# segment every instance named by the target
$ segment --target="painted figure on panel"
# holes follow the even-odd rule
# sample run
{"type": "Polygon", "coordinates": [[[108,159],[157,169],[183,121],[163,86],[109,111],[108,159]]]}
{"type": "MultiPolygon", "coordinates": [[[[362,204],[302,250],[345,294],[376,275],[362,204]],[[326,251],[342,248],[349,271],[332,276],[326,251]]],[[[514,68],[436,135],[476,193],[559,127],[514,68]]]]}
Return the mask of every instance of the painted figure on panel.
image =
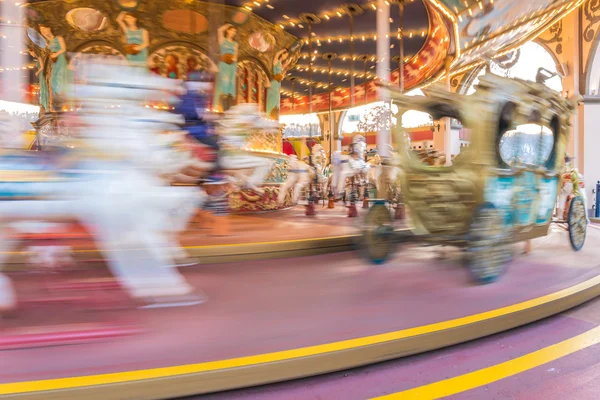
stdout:
{"type": "Polygon", "coordinates": [[[152,59],[150,70],[153,73],[159,75],[161,75],[160,60],[158,56],[156,54],[152,59]]]}
{"type": "Polygon", "coordinates": [[[173,79],[179,79],[179,68],[178,66],[179,62],[179,58],[174,54],[168,54],[165,58],[166,73],[166,77],[173,79]]]}
{"type": "Polygon", "coordinates": [[[220,111],[226,111],[235,103],[236,89],[237,60],[238,56],[238,44],[234,39],[237,33],[237,29],[232,24],[225,24],[218,29],[218,39],[220,47],[220,61],[218,65],[218,74],[216,78],[216,84],[214,93],[213,106],[220,111]]]}
{"type": "Polygon", "coordinates": [[[287,60],[289,53],[287,49],[283,49],[276,53],[273,62],[273,77],[270,82],[270,85],[267,91],[266,111],[267,115],[273,119],[279,119],[280,103],[280,95],[281,85],[284,75],[284,71],[283,62],[287,60]]]}
{"type": "Polygon", "coordinates": [[[121,12],[117,18],[118,23],[125,35],[124,40],[127,59],[131,65],[140,66],[147,66],[149,39],[149,35],[147,30],[139,27],[137,18],[130,13],[126,12],[121,12]]]}
{"type": "Polygon", "coordinates": [[[191,56],[187,58],[187,76],[193,75],[195,72],[199,72],[200,70],[200,66],[196,57],[192,56],[191,56]]]}
{"type": "Polygon", "coordinates": [[[40,25],[40,33],[46,38],[50,54],[49,58],[52,64],[49,80],[52,93],[53,104],[55,103],[54,99],[59,100],[65,92],[68,81],[68,63],[66,57],[66,45],[63,36],[55,36],[51,28],[46,25],[40,25]]]}

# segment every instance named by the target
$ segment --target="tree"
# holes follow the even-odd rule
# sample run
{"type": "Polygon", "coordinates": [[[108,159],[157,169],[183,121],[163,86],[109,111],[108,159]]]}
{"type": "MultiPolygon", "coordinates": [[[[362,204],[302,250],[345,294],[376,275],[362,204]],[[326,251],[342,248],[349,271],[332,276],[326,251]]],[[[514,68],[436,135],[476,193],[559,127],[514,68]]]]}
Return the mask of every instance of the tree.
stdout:
{"type": "Polygon", "coordinates": [[[368,113],[364,114],[358,124],[358,130],[361,132],[377,132],[381,130],[388,130],[392,128],[393,119],[395,120],[391,111],[388,106],[384,105],[380,105],[372,108],[368,113]]]}

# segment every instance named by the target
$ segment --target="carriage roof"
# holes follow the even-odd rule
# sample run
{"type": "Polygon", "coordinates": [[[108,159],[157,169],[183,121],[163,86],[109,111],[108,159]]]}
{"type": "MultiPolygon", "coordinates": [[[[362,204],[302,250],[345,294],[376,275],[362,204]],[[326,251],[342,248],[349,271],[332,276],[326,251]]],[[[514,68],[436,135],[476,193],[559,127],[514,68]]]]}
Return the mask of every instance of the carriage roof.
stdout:
{"type": "MultiPolygon", "coordinates": [[[[495,165],[498,160],[498,145],[502,132],[502,122],[508,128],[518,125],[535,124],[549,128],[554,136],[554,154],[562,154],[566,149],[570,124],[569,120],[575,109],[578,99],[569,99],[539,83],[510,78],[506,78],[491,74],[482,76],[472,95],[462,95],[449,92],[441,83],[428,88],[428,96],[424,97],[406,96],[393,89],[391,90],[392,98],[399,108],[399,116],[410,109],[428,113],[436,120],[447,117],[459,120],[465,128],[471,129],[471,140],[470,163],[495,165]]],[[[398,126],[395,133],[397,144],[406,144],[407,138],[402,127],[398,126]]],[[[563,157],[553,157],[554,165],[546,165],[547,169],[553,170],[561,167],[560,161],[563,157]]]]}

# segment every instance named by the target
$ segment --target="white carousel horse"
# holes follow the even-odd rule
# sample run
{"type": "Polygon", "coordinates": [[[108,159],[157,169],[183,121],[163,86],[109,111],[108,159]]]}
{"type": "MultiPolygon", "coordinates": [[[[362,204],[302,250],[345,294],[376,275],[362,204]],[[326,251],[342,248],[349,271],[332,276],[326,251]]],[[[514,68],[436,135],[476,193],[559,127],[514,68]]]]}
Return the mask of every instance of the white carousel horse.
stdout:
{"type": "MultiPolygon", "coordinates": [[[[87,114],[81,119],[93,126],[102,126],[106,128],[120,129],[127,128],[120,134],[128,139],[129,147],[124,148],[121,140],[114,140],[120,151],[130,151],[128,157],[134,162],[153,172],[155,176],[160,178],[165,188],[160,192],[164,199],[158,201],[153,205],[165,209],[164,213],[157,213],[156,222],[168,237],[168,246],[158,249],[158,251],[169,251],[174,259],[172,264],[176,266],[187,265],[193,262],[179,243],[177,236],[186,229],[197,210],[206,200],[205,192],[196,186],[171,186],[171,183],[182,182],[183,170],[191,168],[199,170],[208,168],[206,163],[196,160],[185,147],[185,133],[177,126],[183,124],[183,118],[177,115],[141,106],[140,100],[135,101],[135,94],[128,93],[127,98],[134,97],[132,101],[125,100],[119,107],[110,107],[103,112],[115,118],[108,122],[103,115],[87,114]],[[150,136],[149,131],[155,133],[150,136]],[[148,157],[151,153],[155,157],[148,157]]],[[[97,94],[91,96],[87,87],[77,87],[77,93],[81,96],[96,97],[95,103],[102,100],[102,96],[118,97],[121,88],[95,86],[92,90],[97,94]]],[[[185,90],[179,81],[171,81],[166,88],[174,92],[185,90]]],[[[156,79],[153,74],[150,80],[144,77],[149,84],[161,84],[160,78],[156,79]]],[[[115,83],[128,87],[128,81],[119,81],[115,83]]],[[[138,95],[145,95],[142,90],[138,95]]]]}
{"type": "MultiPolygon", "coordinates": [[[[42,173],[50,173],[51,180],[38,180],[29,185],[17,185],[3,181],[4,188],[16,196],[29,196],[32,200],[12,201],[0,201],[0,271],[10,251],[19,243],[5,236],[10,224],[21,221],[60,221],[76,219],[88,228],[106,259],[110,269],[120,283],[133,298],[171,299],[189,295],[194,290],[175,269],[164,268],[173,264],[173,254],[168,248],[174,245],[172,231],[177,228],[165,228],[165,224],[179,225],[185,218],[172,216],[176,204],[180,205],[183,198],[191,198],[190,193],[168,186],[160,174],[166,163],[175,160],[173,149],[164,147],[164,139],[159,132],[172,122],[165,113],[144,108],[140,103],[145,100],[160,100],[164,90],[178,90],[178,82],[153,76],[143,69],[119,65],[90,65],[85,74],[85,85],[78,85],[76,92],[85,112],[73,150],[59,156],[52,171],[39,158],[30,156],[28,167],[37,160],[42,173]],[[109,108],[107,103],[121,103],[119,108],[109,108]],[[144,139],[140,141],[140,129],[145,128],[144,139]]],[[[5,276],[0,276],[1,294],[0,309],[13,307],[15,300],[10,280],[5,276]]],[[[5,156],[0,158],[5,170],[13,163],[5,156]]]]}
{"type": "Polygon", "coordinates": [[[366,181],[370,175],[371,165],[365,161],[366,148],[367,150],[366,142],[362,136],[355,136],[353,140],[351,154],[347,155],[342,155],[339,151],[333,156],[334,172],[334,183],[336,190],[336,196],[339,196],[346,191],[348,180],[358,178],[361,183],[366,181]]]}
{"type": "Polygon", "coordinates": [[[264,157],[258,156],[245,148],[247,144],[247,137],[255,131],[277,132],[280,128],[279,122],[268,119],[259,112],[258,104],[248,103],[234,106],[230,108],[219,122],[218,132],[220,136],[221,144],[224,153],[220,160],[220,163],[224,173],[234,178],[234,183],[242,189],[250,189],[260,193],[264,192],[259,187],[264,181],[272,166],[272,161],[264,157]]]}
{"type": "Polygon", "coordinates": [[[297,204],[300,196],[304,188],[312,181],[316,178],[320,188],[320,194],[321,198],[325,198],[331,182],[331,177],[328,170],[327,163],[327,158],[324,150],[321,145],[317,144],[312,147],[311,154],[312,154],[314,167],[300,160],[295,155],[289,156],[288,178],[280,188],[278,196],[278,204],[282,205],[285,201],[288,191],[292,188],[292,204],[297,204]]]}

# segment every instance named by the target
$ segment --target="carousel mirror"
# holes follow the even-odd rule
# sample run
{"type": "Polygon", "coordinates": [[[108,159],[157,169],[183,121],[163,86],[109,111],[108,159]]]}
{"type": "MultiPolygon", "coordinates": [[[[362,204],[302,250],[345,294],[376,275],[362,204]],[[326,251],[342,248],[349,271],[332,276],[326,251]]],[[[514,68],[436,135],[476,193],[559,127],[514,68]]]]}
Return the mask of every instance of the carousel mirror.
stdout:
{"type": "Polygon", "coordinates": [[[258,51],[263,53],[268,51],[272,49],[275,43],[275,39],[274,39],[273,35],[259,31],[258,31],[251,34],[248,40],[250,46],[254,49],[258,51]]]}
{"type": "Polygon", "coordinates": [[[243,11],[236,11],[232,14],[231,19],[231,21],[236,25],[240,26],[245,24],[249,19],[250,18],[249,14],[243,11]]]}
{"type": "Polygon", "coordinates": [[[37,46],[41,48],[46,48],[47,44],[45,39],[44,39],[42,35],[32,28],[27,28],[27,35],[32,42],[37,46]]]}
{"type": "Polygon", "coordinates": [[[529,123],[517,126],[517,128],[506,131],[500,139],[499,150],[502,161],[508,165],[512,166],[521,164],[522,165],[534,166],[545,165],[547,161],[550,157],[554,146],[554,137],[552,131],[548,128],[539,124],[529,123]]]}
{"type": "Polygon", "coordinates": [[[105,15],[99,11],[91,8],[77,8],[68,12],[66,16],[67,22],[72,26],[86,32],[94,32],[99,31],[105,28],[107,23],[107,19],[105,15]]]}
{"type": "Polygon", "coordinates": [[[117,5],[122,9],[125,10],[134,10],[138,8],[139,4],[139,0],[116,0],[117,5]]]}

